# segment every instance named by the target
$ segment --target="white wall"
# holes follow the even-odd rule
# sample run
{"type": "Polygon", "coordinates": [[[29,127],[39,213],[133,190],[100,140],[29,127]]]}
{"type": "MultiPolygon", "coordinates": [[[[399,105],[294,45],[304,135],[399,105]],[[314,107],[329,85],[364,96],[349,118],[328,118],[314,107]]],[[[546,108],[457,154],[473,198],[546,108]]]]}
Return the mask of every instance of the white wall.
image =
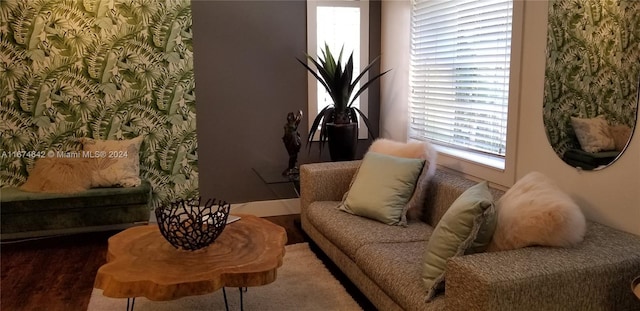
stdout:
{"type": "Polygon", "coordinates": [[[397,140],[405,140],[407,136],[407,122],[408,118],[407,107],[409,92],[409,70],[410,20],[411,8],[410,1],[382,1],[381,22],[381,68],[393,69],[381,78],[381,89],[380,126],[379,133],[381,137],[397,140]]]}
{"type": "MultiPolygon", "coordinates": [[[[587,218],[640,236],[640,127],[636,126],[633,140],[620,159],[602,171],[579,171],[563,162],[553,151],[546,137],[542,116],[545,58],[547,12],[548,6],[547,1],[530,0],[525,2],[524,13],[524,24],[520,98],[517,124],[516,180],[531,171],[539,171],[556,180],[566,192],[568,192],[581,207],[587,218]]],[[[390,0],[382,2],[382,68],[393,68],[394,73],[382,79],[381,86],[381,111],[380,134],[384,137],[400,140],[406,140],[408,89],[410,6],[410,1],[400,0],[390,0]]]]}

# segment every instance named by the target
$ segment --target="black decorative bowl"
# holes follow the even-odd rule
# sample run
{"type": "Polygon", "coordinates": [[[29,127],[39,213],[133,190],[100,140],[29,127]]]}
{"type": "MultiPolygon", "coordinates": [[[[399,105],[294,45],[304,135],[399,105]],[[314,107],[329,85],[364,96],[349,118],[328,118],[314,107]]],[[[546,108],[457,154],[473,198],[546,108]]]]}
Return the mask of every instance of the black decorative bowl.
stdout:
{"type": "Polygon", "coordinates": [[[170,203],[170,206],[163,206],[155,208],[155,213],[160,231],[163,236],[170,244],[179,249],[194,251],[208,246],[215,241],[225,228],[230,209],[230,204],[224,201],[217,201],[214,199],[209,199],[203,205],[200,197],[195,199],[187,200],[181,199],[177,201],[170,203]]]}

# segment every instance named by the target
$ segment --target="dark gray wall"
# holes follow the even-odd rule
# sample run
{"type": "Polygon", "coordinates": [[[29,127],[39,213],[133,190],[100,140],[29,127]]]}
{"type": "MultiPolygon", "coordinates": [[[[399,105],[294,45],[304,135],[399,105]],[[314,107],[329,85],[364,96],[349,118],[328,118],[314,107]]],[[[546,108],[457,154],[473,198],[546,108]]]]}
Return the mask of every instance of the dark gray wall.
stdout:
{"type": "MultiPolygon", "coordinates": [[[[219,198],[235,203],[296,197],[290,184],[267,184],[254,172],[253,168],[267,168],[286,169],[288,156],[281,139],[287,113],[301,109],[306,114],[298,130],[305,140],[307,131],[307,72],[294,58],[303,58],[306,50],[306,1],[192,1],[196,89],[199,183],[201,196],[219,198]]],[[[371,55],[380,55],[380,3],[376,1],[371,4],[371,55]]],[[[369,112],[374,132],[377,136],[379,119],[379,87],[369,90],[369,112]]],[[[303,145],[298,163],[328,161],[328,151],[319,157],[315,145],[309,154],[303,145]]],[[[362,140],[358,148],[361,157],[370,142],[362,140]]]]}

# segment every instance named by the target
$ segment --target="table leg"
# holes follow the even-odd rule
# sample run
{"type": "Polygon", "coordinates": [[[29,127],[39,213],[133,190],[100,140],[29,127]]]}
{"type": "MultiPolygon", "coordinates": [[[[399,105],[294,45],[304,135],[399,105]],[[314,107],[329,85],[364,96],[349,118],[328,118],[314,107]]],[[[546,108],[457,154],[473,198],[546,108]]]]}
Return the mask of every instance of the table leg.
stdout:
{"type": "Polygon", "coordinates": [[[127,298],[127,307],[126,311],[132,311],[134,310],[135,298],[135,297],[131,298],[127,298]]]}
{"type": "Polygon", "coordinates": [[[225,310],[228,311],[229,311],[229,308],[227,298],[225,287],[221,288],[223,289],[223,294],[225,305],[225,310]]]}
{"type": "MultiPolygon", "coordinates": [[[[249,288],[245,287],[239,287],[240,299],[240,310],[242,311],[244,310],[243,305],[243,293],[247,292],[249,288]]],[[[229,307],[226,292],[225,287],[223,287],[222,290],[223,290],[223,294],[225,305],[225,310],[228,311],[229,311],[229,307]]]]}
{"type": "MultiPolygon", "coordinates": [[[[245,309],[243,309],[243,287],[241,287],[239,288],[240,296],[240,310],[242,311],[245,309]]],[[[244,291],[246,291],[246,288],[244,288],[245,289],[244,291]]]]}

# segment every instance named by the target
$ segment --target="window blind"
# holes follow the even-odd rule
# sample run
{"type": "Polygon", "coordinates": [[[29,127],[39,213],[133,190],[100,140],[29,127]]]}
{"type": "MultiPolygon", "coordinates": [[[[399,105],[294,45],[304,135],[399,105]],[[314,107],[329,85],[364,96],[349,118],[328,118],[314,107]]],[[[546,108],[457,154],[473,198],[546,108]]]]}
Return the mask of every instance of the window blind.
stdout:
{"type": "Polygon", "coordinates": [[[409,114],[409,137],[416,139],[426,139],[452,147],[505,157],[509,85],[510,59],[513,5],[512,0],[457,0],[453,1],[413,0],[411,38],[411,88],[409,114]]]}

